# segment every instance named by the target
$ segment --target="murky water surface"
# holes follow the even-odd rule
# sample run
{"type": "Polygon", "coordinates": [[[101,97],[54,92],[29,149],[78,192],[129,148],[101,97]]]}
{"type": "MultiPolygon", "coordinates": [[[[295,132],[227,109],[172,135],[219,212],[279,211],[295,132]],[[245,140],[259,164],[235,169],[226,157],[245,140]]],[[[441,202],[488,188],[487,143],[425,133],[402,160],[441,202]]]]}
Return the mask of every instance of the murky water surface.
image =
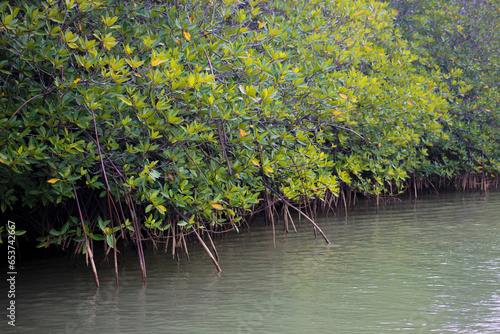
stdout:
{"type": "Polygon", "coordinates": [[[416,202],[409,200],[388,202],[377,212],[373,203],[363,203],[346,217],[342,214],[317,221],[333,243],[327,247],[322,239],[315,239],[309,224],[302,220],[299,234],[277,232],[276,249],[273,245],[271,230],[267,227],[254,227],[250,233],[233,234],[216,241],[224,273],[218,274],[201,247],[191,247],[189,263],[183,258],[180,265],[165,254],[147,255],[148,285],[143,288],[137,259],[132,251],[127,252],[121,266],[120,289],[115,288],[112,266],[100,265],[99,270],[102,288],[95,290],[91,268],[81,265],[74,269],[69,261],[61,261],[47,264],[25,263],[18,268],[16,301],[17,307],[16,329],[7,326],[5,317],[0,325],[2,333],[315,333],[385,333],[394,332],[439,333],[500,333],[500,192],[487,194],[444,194],[424,197],[416,202]]]}

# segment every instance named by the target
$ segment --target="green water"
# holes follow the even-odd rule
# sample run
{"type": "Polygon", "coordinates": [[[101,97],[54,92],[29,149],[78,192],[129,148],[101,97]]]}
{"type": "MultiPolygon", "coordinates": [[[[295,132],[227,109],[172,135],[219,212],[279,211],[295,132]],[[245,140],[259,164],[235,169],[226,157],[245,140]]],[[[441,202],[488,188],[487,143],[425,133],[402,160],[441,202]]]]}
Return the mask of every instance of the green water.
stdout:
{"type": "Polygon", "coordinates": [[[378,214],[372,203],[362,203],[346,218],[344,214],[317,221],[333,243],[327,246],[321,238],[315,239],[309,224],[302,220],[299,234],[277,232],[276,249],[273,245],[271,230],[267,227],[254,227],[250,233],[233,234],[216,241],[221,260],[222,274],[218,274],[201,248],[191,247],[190,260],[182,259],[180,264],[163,254],[147,256],[148,286],[142,287],[138,262],[134,253],[129,251],[122,260],[120,290],[115,288],[112,266],[101,265],[98,269],[102,286],[99,290],[95,290],[91,269],[82,265],[74,269],[68,261],[45,264],[35,263],[25,264],[18,269],[16,302],[18,306],[15,330],[6,326],[5,316],[0,326],[1,332],[32,333],[371,333],[411,332],[416,333],[500,333],[500,192],[487,194],[446,194],[425,197],[416,201],[394,201],[381,206],[378,214]]]}

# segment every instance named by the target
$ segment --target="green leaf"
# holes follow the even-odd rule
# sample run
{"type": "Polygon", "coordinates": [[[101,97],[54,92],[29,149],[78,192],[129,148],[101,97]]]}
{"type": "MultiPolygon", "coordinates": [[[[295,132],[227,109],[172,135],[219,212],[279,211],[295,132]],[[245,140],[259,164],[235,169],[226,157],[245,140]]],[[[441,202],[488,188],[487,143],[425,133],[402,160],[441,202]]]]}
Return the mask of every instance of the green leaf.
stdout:
{"type": "Polygon", "coordinates": [[[114,247],[113,242],[114,239],[112,238],[114,238],[113,235],[107,235],[106,238],[107,243],[109,247],[113,248],[114,247]]]}
{"type": "Polygon", "coordinates": [[[93,240],[100,241],[104,240],[104,239],[103,235],[99,234],[93,234],[92,237],[93,240]]]}
{"type": "Polygon", "coordinates": [[[64,234],[68,231],[69,227],[69,222],[68,222],[64,224],[61,230],[61,234],[64,234]]]}

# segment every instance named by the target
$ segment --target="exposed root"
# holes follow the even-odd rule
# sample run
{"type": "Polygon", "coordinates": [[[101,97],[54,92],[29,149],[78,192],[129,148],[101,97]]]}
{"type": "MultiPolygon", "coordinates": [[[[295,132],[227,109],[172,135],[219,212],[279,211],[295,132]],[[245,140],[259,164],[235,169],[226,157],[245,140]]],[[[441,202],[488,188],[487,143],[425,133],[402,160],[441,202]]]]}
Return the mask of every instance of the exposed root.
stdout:
{"type": "MultiPolygon", "coordinates": [[[[280,217],[283,217],[283,228],[286,234],[292,229],[297,234],[302,218],[312,225],[315,237],[319,233],[329,245],[331,241],[314,221],[320,212],[326,217],[340,208],[344,209],[347,217],[349,208],[355,206],[360,195],[375,201],[377,206],[391,200],[400,200],[397,196],[390,193],[391,189],[399,193],[406,192],[415,198],[422,193],[436,193],[441,190],[456,187],[463,191],[479,191],[485,193],[492,188],[498,188],[500,178],[492,177],[488,178],[483,174],[465,173],[452,179],[440,178],[420,178],[415,175],[398,185],[387,183],[388,194],[364,195],[343,184],[338,193],[327,192],[323,198],[302,198],[296,201],[287,199],[268,183],[265,183],[265,197],[248,212],[242,209],[232,208],[234,215],[225,215],[222,211],[214,213],[212,221],[203,220],[199,215],[195,217],[196,224],[188,226],[177,226],[178,221],[191,221],[185,216],[189,213],[180,212],[175,208],[168,208],[171,213],[167,215],[160,228],[146,228],[140,223],[146,219],[145,214],[138,215],[135,206],[130,193],[126,193],[125,199],[114,200],[110,197],[101,199],[82,190],[75,194],[75,203],[67,207],[67,212],[53,215],[61,227],[71,214],[78,213],[84,242],[70,242],[71,238],[64,238],[61,244],[64,250],[72,243],[75,255],[85,252],[87,261],[92,267],[97,287],[100,284],[94,259],[94,240],[87,235],[88,231],[98,231],[97,216],[109,220],[114,233],[113,246],[104,243],[104,252],[106,260],[113,247],[114,272],[118,272],[118,246],[126,246],[131,239],[138,253],[144,282],[146,284],[146,269],[142,243],[152,244],[155,251],[161,246],[165,253],[170,252],[173,259],[180,261],[183,253],[188,261],[190,257],[188,249],[189,242],[196,241],[200,243],[211,259],[218,272],[222,271],[219,264],[220,258],[213,239],[223,234],[244,227],[249,228],[255,218],[265,216],[267,224],[272,225],[273,245],[276,246],[276,230],[280,223],[280,217]],[[128,231],[124,224],[127,220],[131,222],[134,231],[128,231]],[[82,202],[77,199],[80,193],[89,198],[82,202]],[[298,216],[293,217],[290,209],[297,211],[298,216]],[[101,217],[107,213],[108,217],[101,217]]],[[[41,234],[50,232],[51,223],[47,218],[52,212],[46,208],[41,208],[47,212],[41,215],[39,226],[41,234]]]]}

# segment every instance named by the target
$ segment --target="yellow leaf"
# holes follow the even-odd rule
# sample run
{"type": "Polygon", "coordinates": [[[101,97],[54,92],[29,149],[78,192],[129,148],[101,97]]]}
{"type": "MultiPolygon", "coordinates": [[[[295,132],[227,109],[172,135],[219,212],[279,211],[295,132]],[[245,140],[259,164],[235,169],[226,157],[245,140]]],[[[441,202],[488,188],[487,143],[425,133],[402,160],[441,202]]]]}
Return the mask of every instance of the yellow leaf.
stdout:
{"type": "Polygon", "coordinates": [[[2,163],[6,163],[3,161],[4,160],[0,158],[0,162],[2,163]]]}
{"type": "Polygon", "coordinates": [[[380,148],[382,144],[381,143],[380,141],[378,145],[380,148]]]}
{"type": "Polygon", "coordinates": [[[337,110],[334,110],[333,113],[336,117],[337,116],[343,113],[337,110]]]}
{"type": "Polygon", "coordinates": [[[55,178],[53,178],[49,180],[46,182],[53,184],[59,181],[60,181],[62,180],[55,178]]]}
{"type": "Polygon", "coordinates": [[[80,78],[78,78],[74,80],[73,83],[76,84],[82,79],[80,78]]]}
{"type": "Polygon", "coordinates": [[[257,21],[259,29],[260,29],[264,26],[263,25],[261,21],[257,21]]]}
{"type": "Polygon", "coordinates": [[[216,209],[219,210],[223,209],[222,208],[221,205],[213,203],[211,203],[211,206],[216,209]]]}
{"type": "Polygon", "coordinates": [[[188,86],[191,87],[195,84],[195,77],[190,75],[188,78],[188,86]]]}
{"type": "Polygon", "coordinates": [[[237,178],[240,179],[240,174],[238,173],[236,173],[237,178]]]}
{"type": "Polygon", "coordinates": [[[407,100],[407,105],[408,103],[411,107],[412,105],[412,103],[408,101],[407,100]]]}
{"type": "Polygon", "coordinates": [[[105,232],[106,230],[106,233],[110,234],[112,232],[111,228],[107,227],[106,226],[105,232]]]}
{"type": "Polygon", "coordinates": [[[247,134],[243,129],[239,129],[240,133],[240,134],[242,137],[247,135],[247,134]]]}
{"type": "Polygon", "coordinates": [[[367,51],[371,51],[371,48],[367,46],[364,46],[364,47],[367,51]]]}
{"type": "Polygon", "coordinates": [[[273,169],[269,167],[265,167],[265,170],[269,172],[269,173],[273,173],[275,171],[273,169]]]}
{"type": "Polygon", "coordinates": [[[158,65],[159,64],[159,60],[157,59],[153,61],[152,60],[151,66],[153,67],[158,65]]]}
{"type": "Polygon", "coordinates": [[[186,40],[190,41],[191,36],[188,32],[184,31],[183,33],[185,38],[186,38],[186,40]]]}
{"type": "Polygon", "coordinates": [[[166,208],[162,205],[158,205],[157,208],[161,210],[162,212],[166,212],[166,208]]]}
{"type": "Polygon", "coordinates": [[[338,95],[344,99],[347,99],[347,96],[343,94],[340,94],[338,95]]]}
{"type": "Polygon", "coordinates": [[[131,106],[133,106],[133,102],[127,98],[125,97],[119,96],[118,98],[123,102],[128,105],[131,106]]]}
{"type": "Polygon", "coordinates": [[[110,34],[109,34],[104,38],[103,39],[103,44],[106,49],[109,50],[114,47],[117,43],[115,38],[110,34]]]}
{"type": "Polygon", "coordinates": [[[259,162],[255,159],[251,159],[251,161],[254,165],[259,166],[260,166],[259,162]]]}
{"type": "Polygon", "coordinates": [[[168,174],[168,176],[173,182],[174,178],[172,175],[173,174],[168,174]]]}
{"type": "Polygon", "coordinates": [[[140,74],[136,73],[133,74],[138,77],[142,77],[140,74]]]}

